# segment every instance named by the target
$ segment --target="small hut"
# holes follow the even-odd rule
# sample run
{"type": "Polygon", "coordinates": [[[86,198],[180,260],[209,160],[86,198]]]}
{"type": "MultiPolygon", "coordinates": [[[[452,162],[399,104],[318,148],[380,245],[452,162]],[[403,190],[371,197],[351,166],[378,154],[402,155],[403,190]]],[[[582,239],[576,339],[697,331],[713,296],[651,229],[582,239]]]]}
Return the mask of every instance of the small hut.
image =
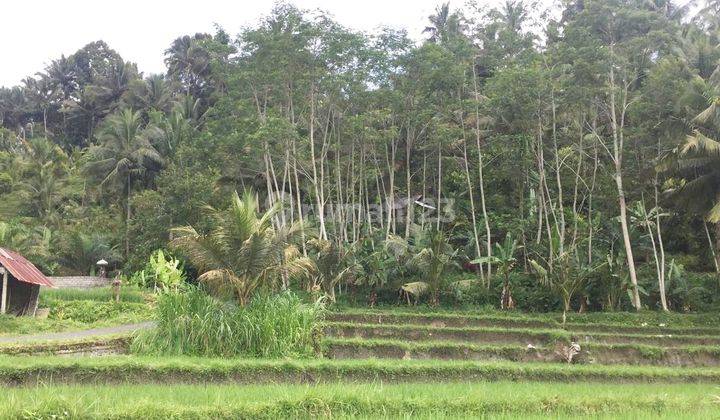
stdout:
{"type": "Polygon", "coordinates": [[[0,273],[2,277],[0,301],[0,313],[4,314],[27,315],[34,316],[37,309],[40,286],[54,287],[52,282],[38,269],[20,254],[0,247],[0,273]]]}

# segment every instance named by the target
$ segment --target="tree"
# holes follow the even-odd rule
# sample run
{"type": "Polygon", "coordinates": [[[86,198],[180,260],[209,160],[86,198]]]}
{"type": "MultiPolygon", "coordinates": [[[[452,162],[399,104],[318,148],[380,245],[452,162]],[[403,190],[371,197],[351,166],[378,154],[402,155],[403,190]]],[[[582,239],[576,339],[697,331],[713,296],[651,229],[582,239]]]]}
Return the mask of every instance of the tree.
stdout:
{"type": "Polygon", "coordinates": [[[462,26],[462,16],[457,12],[451,12],[449,2],[447,2],[436,7],[435,14],[428,17],[430,25],[424,28],[423,33],[429,34],[428,41],[435,43],[444,43],[461,34],[462,26]]]}
{"type": "Polygon", "coordinates": [[[126,232],[125,243],[125,256],[130,254],[130,245],[129,228],[132,215],[131,210],[131,199],[134,183],[146,176],[148,172],[158,170],[163,163],[163,159],[152,144],[154,138],[159,135],[157,128],[152,126],[143,126],[140,114],[128,109],[110,117],[100,137],[100,145],[91,147],[89,151],[91,158],[88,168],[89,172],[101,176],[100,188],[112,185],[121,185],[124,191],[126,232]]]}
{"type": "Polygon", "coordinates": [[[647,210],[643,201],[638,201],[635,206],[630,208],[629,211],[632,222],[640,227],[645,229],[650,240],[656,267],[661,306],[664,311],[669,311],[666,295],[666,284],[665,280],[666,274],[665,259],[665,255],[660,227],[660,219],[668,216],[668,213],[663,213],[661,208],[657,207],[647,210]]]}
{"type": "Polygon", "coordinates": [[[458,252],[452,248],[448,242],[445,234],[441,231],[434,231],[429,233],[429,241],[426,246],[417,250],[415,254],[407,263],[409,269],[418,271],[427,285],[431,296],[431,304],[435,305],[439,305],[440,301],[440,292],[445,289],[446,281],[446,273],[453,264],[453,259],[458,252]]]}
{"type": "Polygon", "coordinates": [[[696,130],[685,138],[684,142],[674,150],[670,156],[666,157],[666,161],[660,168],[666,171],[673,171],[679,179],[675,184],[670,183],[669,192],[673,194],[693,210],[703,215],[706,221],[714,224],[716,237],[715,249],[716,261],[720,262],[720,213],[720,142],[708,137],[700,131],[696,130]]]}
{"type": "Polygon", "coordinates": [[[329,297],[331,302],[335,302],[336,298],[335,287],[352,280],[359,270],[359,266],[353,261],[352,249],[339,246],[335,243],[317,238],[314,238],[309,241],[310,248],[314,251],[312,258],[315,268],[313,275],[313,280],[315,285],[321,288],[325,295],[329,297]]]}
{"type": "Polygon", "coordinates": [[[258,213],[258,206],[255,196],[247,191],[242,198],[236,192],[232,198],[232,204],[228,210],[218,210],[210,207],[206,209],[214,224],[207,232],[200,232],[191,226],[177,228],[173,230],[178,237],[171,242],[172,246],[185,254],[200,274],[197,280],[208,285],[211,290],[220,295],[230,293],[242,305],[246,305],[258,288],[275,288],[281,279],[296,276],[307,276],[315,270],[312,261],[306,257],[302,257],[294,243],[299,235],[300,229],[298,223],[278,230],[273,227],[271,221],[280,209],[278,205],[261,214],[258,213]]]}
{"type": "Polygon", "coordinates": [[[612,162],[621,231],[632,289],[632,303],[637,310],[641,309],[635,260],[629,230],[627,207],[628,182],[626,178],[627,166],[628,133],[634,122],[628,118],[628,110],[639,98],[639,90],[646,74],[674,45],[675,27],[663,14],[631,1],[621,0],[584,2],[583,9],[572,18],[566,27],[565,43],[579,52],[591,47],[600,53],[599,60],[588,67],[581,67],[598,83],[602,83],[602,87],[595,92],[601,104],[600,109],[604,123],[602,128],[592,127],[592,134],[603,146],[612,162]]]}
{"type": "Polygon", "coordinates": [[[84,275],[89,275],[97,268],[96,264],[99,260],[104,259],[110,264],[115,264],[121,261],[121,256],[116,247],[111,244],[108,237],[96,232],[90,233],[86,233],[78,229],[73,229],[65,235],[61,236],[59,250],[61,255],[60,259],[62,266],[70,270],[73,274],[84,275]]]}

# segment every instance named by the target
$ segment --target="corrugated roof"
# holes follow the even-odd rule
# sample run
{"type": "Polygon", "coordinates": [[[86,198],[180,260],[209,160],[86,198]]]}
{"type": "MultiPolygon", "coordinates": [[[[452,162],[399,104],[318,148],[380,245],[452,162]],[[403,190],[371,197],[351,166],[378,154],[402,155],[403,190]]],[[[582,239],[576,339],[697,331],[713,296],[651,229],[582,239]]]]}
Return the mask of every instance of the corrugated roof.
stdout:
{"type": "Polygon", "coordinates": [[[17,253],[4,248],[0,248],[0,264],[8,270],[18,281],[43,286],[54,287],[53,283],[38,269],[30,262],[21,255],[17,253]]]}

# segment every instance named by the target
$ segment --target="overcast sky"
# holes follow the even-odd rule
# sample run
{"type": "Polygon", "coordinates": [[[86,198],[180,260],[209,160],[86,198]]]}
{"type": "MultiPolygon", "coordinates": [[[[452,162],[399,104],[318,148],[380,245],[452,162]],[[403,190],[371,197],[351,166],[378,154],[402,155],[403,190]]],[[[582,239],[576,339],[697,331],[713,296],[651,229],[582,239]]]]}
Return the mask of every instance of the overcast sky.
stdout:
{"type": "MultiPolygon", "coordinates": [[[[8,0],[3,2],[0,29],[2,60],[0,64],[0,86],[18,85],[22,79],[44,69],[47,63],[63,54],[68,55],[92,41],[103,39],[126,60],[136,62],[144,74],[164,72],[163,53],[173,40],[181,35],[212,31],[213,23],[217,23],[233,35],[237,34],[241,27],[254,24],[260,17],[269,13],[273,5],[273,0],[244,1],[240,0],[142,0],[103,1],[81,0],[8,0]]],[[[322,9],[331,13],[341,24],[357,30],[371,30],[382,25],[406,29],[412,38],[419,38],[430,14],[441,0],[294,0],[294,4],[303,9],[322,9]]],[[[451,0],[451,6],[461,6],[465,0],[451,0]]],[[[497,0],[479,0],[478,3],[497,4],[497,0]]]]}

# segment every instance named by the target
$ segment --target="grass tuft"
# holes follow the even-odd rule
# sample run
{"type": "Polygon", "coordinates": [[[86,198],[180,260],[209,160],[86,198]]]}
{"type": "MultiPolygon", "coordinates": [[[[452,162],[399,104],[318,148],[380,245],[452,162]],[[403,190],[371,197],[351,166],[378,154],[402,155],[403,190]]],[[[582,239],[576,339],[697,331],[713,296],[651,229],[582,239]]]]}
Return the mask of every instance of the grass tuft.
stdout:
{"type": "Polygon", "coordinates": [[[311,305],[305,304],[295,295],[289,292],[271,296],[257,296],[245,307],[239,307],[231,303],[217,301],[197,288],[183,293],[168,293],[160,296],[157,305],[157,328],[141,332],[132,344],[131,351],[139,354],[188,355],[199,356],[302,357],[313,356],[318,350],[319,322],[323,311],[321,304],[311,305]]]}

